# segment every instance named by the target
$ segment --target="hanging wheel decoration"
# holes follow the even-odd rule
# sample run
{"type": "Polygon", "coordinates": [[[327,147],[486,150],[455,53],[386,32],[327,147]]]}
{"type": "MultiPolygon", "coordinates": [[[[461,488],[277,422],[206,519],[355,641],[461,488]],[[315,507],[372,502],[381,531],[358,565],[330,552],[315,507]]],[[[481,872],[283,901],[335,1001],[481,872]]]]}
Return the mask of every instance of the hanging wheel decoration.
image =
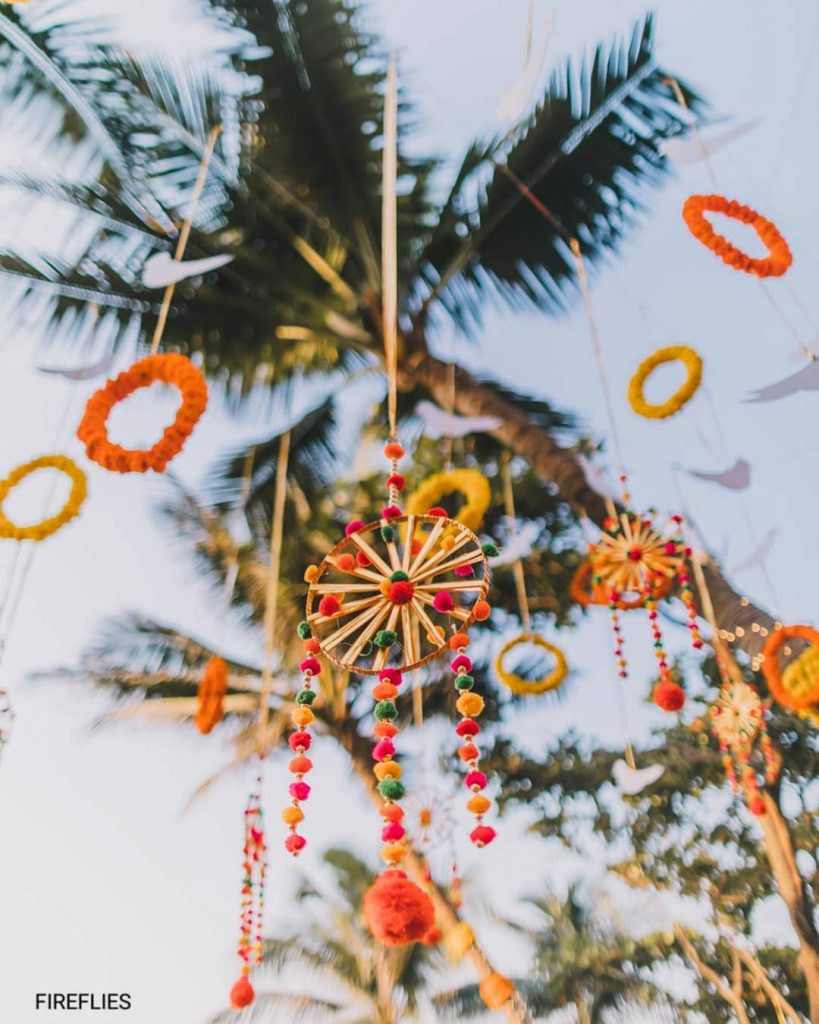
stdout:
{"type": "Polygon", "coordinates": [[[197,700],[198,706],[195,718],[195,724],[200,733],[204,735],[209,734],[216,725],[222,720],[224,712],[224,699],[228,686],[228,671],[226,662],[221,657],[215,656],[210,658],[206,664],[197,694],[197,700]]]}
{"type": "Polygon", "coordinates": [[[562,685],[568,675],[568,666],[565,656],[561,650],[535,633],[525,633],[509,641],[500,651],[494,663],[494,669],[501,682],[516,695],[537,695],[556,690],[562,685]],[[528,644],[533,645],[545,651],[553,657],[555,663],[553,669],[539,680],[527,680],[504,667],[504,657],[515,648],[528,644]]]}
{"type": "Polygon", "coordinates": [[[760,794],[756,771],[752,763],[752,757],[758,743],[765,761],[767,782],[771,782],[776,774],[775,758],[772,745],[766,728],[764,710],[755,687],[738,678],[732,681],[725,673],[719,696],[709,710],[711,730],[719,745],[726,775],[735,794],[742,788],[749,809],[756,815],[765,814],[765,806],[760,794]]]}
{"type": "Polygon", "coordinates": [[[176,354],[158,354],[149,356],[137,362],[94,394],[89,401],[76,434],[85,446],[88,457],[109,471],[123,473],[154,471],[164,472],[168,464],[181,450],[207,406],[208,392],[203,375],[186,357],[176,354]],[[165,429],[161,439],[148,450],[129,450],[110,442],[107,430],[107,421],[114,406],[132,393],[157,382],[173,385],[181,392],[182,402],[173,424],[165,429]]]}
{"type": "Polygon", "coordinates": [[[245,835],[243,850],[243,876],[238,954],[242,962],[240,977],[231,989],[230,998],[231,1006],[235,1009],[243,1008],[254,1002],[255,994],[249,978],[251,970],[262,962],[263,942],[264,893],[266,868],[266,849],[264,831],[264,820],[261,798],[262,775],[260,770],[244,811],[245,835]]]}
{"type": "Polygon", "coordinates": [[[633,411],[644,418],[653,419],[663,419],[675,415],[693,398],[701,384],[703,365],[702,359],[696,351],[686,346],[669,346],[655,352],[640,364],[630,382],[628,390],[628,399],[633,411]],[[686,380],[680,388],[664,402],[660,404],[649,403],[644,396],[644,388],[647,380],[659,366],[677,361],[682,362],[687,372],[686,380]]]}
{"type": "MultiPolygon", "coordinates": [[[[582,606],[597,605],[609,606],[612,598],[599,583],[594,584],[595,570],[590,559],[585,559],[577,569],[570,585],[570,593],[574,601],[582,606]]],[[[632,610],[645,607],[647,593],[639,592],[635,594],[620,594],[616,602],[617,611],[632,610]]],[[[671,594],[674,581],[673,577],[662,577],[653,581],[651,594],[657,601],[671,594]]]]}
{"type": "Polygon", "coordinates": [[[817,662],[817,649],[819,645],[819,631],[806,625],[782,626],[771,632],[764,645],[762,668],[771,696],[783,706],[799,713],[815,709],[819,702],[819,666],[817,662]],[[791,640],[801,641],[809,645],[783,669],[780,668],[779,657],[786,645],[791,640]]]}
{"type": "Polygon", "coordinates": [[[774,224],[749,207],[719,195],[692,195],[684,203],[682,214],[686,224],[696,239],[721,258],[723,262],[737,270],[762,278],[782,276],[789,270],[793,259],[789,246],[774,224]],[[766,258],[754,258],[747,255],[714,230],[706,217],[705,213],[719,213],[753,227],[760,239],[770,252],[766,258]]]}
{"type": "Polygon", "coordinates": [[[431,476],[407,499],[406,508],[407,513],[415,515],[420,514],[437,505],[440,500],[452,492],[459,492],[465,499],[465,503],[453,518],[474,532],[479,530],[491,502],[491,491],[489,483],[485,476],[477,469],[460,468],[431,476]]]}
{"type": "Polygon", "coordinates": [[[40,457],[22,465],[11,472],[4,480],[0,481],[0,538],[22,541],[28,540],[39,542],[54,534],[69,522],[78,516],[87,494],[87,483],[85,473],[70,459],[60,454],[40,457]],[[71,480],[71,490],[65,505],[59,513],[34,525],[22,527],[15,524],[8,519],[2,509],[3,504],[11,491],[30,475],[41,469],[53,469],[66,475],[71,480]]]}

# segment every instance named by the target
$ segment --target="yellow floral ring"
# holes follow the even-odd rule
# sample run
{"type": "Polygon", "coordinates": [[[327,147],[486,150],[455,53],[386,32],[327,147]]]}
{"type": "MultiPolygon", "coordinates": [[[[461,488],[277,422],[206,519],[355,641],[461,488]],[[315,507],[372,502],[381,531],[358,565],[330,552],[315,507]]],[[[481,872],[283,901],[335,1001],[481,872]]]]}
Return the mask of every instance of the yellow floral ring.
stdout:
{"type": "Polygon", "coordinates": [[[424,481],[408,498],[406,504],[406,514],[413,515],[424,514],[447,494],[458,491],[467,501],[453,518],[474,532],[479,530],[491,502],[491,489],[488,481],[482,473],[476,469],[462,468],[447,472],[435,474],[424,481]]]}
{"type": "Polygon", "coordinates": [[[55,533],[78,515],[87,494],[87,483],[85,473],[70,459],[61,455],[52,455],[37,458],[14,469],[4,480],[0,481],[0,537],[4,539],[41,541],[55,533]],[[2,509],[3,503],[11,491],[27,477],[38,470],[51,468],[63,473],[71,480],[72,485],[68,499],[59,513],[36,524],[23,527],[16,525],[7,518],[2,509]]]}
{"type": "Polygon", "coordinates": [[[686,346],[670,346],[658,350],[640,364],[630,382],[628,390],[628,400],[634,412],[648,419],[663,419],[674,415],[683,408],[699,389],[702,380],[703,360],[696,351],[686,346]],[[676,361],[682,362],[687,372],[687,379],[679,389],[664,402],[660,404],[653,404],[646,401],[643,391],[647,379],[659,366],[676,361]]]}
{"type": "Polygon", "coordinates": [[[516,695],[537,695],[558,689],[566,679],[568,672],[568,664],[562,651],[538,635],[529,633],[524,633],[510,641],[501,649],[494,663],[494,669],[499,679],[516,695]],[[503,659],[510,650],[526,644],[532,644],[550,653],[555,658],[555,666],[549,674],[538,680],[528,680],[504,668],[503,659]]]}

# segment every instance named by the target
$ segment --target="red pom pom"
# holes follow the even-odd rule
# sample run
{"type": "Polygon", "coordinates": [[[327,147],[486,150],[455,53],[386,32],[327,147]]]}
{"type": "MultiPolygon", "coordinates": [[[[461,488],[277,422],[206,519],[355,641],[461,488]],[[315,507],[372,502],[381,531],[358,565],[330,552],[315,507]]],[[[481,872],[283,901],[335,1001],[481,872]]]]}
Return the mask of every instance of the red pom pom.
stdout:
{"type": "Polygon", "coordinates": [[[483,772],[477,771],[472,771],[467,774],[465,782],[468,788],[473,789],[473,788],[482,789],[486,787],[488,781],[486,776],[483,772]]]}
{"type": "Polygon", "coordinates": [[[298,731],[291,734],[288,741],[290,746],[293,751],[297,751],[300,747],[304,750],[309,749],[312,741],[312,737],[310,733],[306,731],[298,731]]]}
{"type": "Polygon", "coordinates": [[[751,813],[758,817],[765,815],[767,812],[764,802],[761,796],[757,793],[750,801],[748,805],[751,813]]]}
{"type": "Polygon", "coordinates": [[[329,594],[321,599],[318,608],[319,612],[322,616],[331,617],[339,611],[341,606],[338,599],[335,595],[329,594]]]}
{"type": "Polygon", "coordinates": [[[350,536],[364,528],[366,524],[360,520],[352,520],[345,528],[345,535],[350,536]]]}
{"type": "Polygon", "coordinates": [[[400,580],[395,582],[390,585],[387,595],[388,599],[393,603],[399,605],[407,604],[412,601],[414,594],[414,585],[409,581],[400,580]]]}
{"type": "Polygon", "coordinates": [[[244,974],[233,986],[230,993],[230,999],[231,1007],[235,1009],[242,1009],[252,1004],[255,997],[255,992],[248,978],[244,974]]]}
{"type": "Polygon", "coordinates": [[[371,563],[369,559],[363,552],[359,551],[356,555],[356,561],[360,567],[368,567],[371,563]]]}
{"type": "Polygon", "coordinates": [[[402,511],[398,506],[390,505],[384,508],[381,514],[383,519],[388,520],[399,518],[402,516],[402,511]]]}
{"type": "Polygon", "coordinates": [[[403,826],[396,822],[390,822],[383,828],[381,836],[383,842],[393,842],[402,839],[405,835],[405,830],[403,826]]]}
{"type": "Polygon", "coordinates": [[[455,568],[454,571],[455,575],[462,578],[472,578],[475,574],[473,565],[463,565],[455,568]]]}
{"type": "Polygon", "coordinates": [[[292,798],[299,801],[307,800],[311,791],[311,786],[303,781],[291,783],[288,792],[292,798]]]}
{"type": "Polygon", "coordinates": [[[389,946],[401,946],[421,940],[435,924],[433,904],[427,894],[407,878],[403,871],[389,870],[382,873],[364,896],[363,909],[372,934],[377,941],[389,946]]]}
{"type": "Polygon", "coordinates": [[[658,707],[667,712],[675,712],[681,710],[685,703],[685,692],[683,688],[675,683],[666,681],[658,684],[655,689],[653,695],[653,701],[658,707]]]}
{"type": "Polygon", "coordinates": [[[447,518],[448,514],[445,508],[439,506],[435,506],[427,510],[427,515],[430,516],[442,518],[447,518]]]}
{"type": "Polygon", "coordinates": [[[372,756],[375,761],[381,761],[395,754],[395,746],[391,739],[382,739],[373,747],[372,756]]]}
{"type": "Polygon", "coordinates": [[[479,825],[470,834],[470,839],[476,846],[481,847],[487,846],[493,841],[496,836],[496,832],[491,826],[479,825]]]}
{"type": "Polygon", "coordinates": [[[451,612],[455,608],[452,595],[445,591],[439,591],[435,596],[433,602],[434,607],[438,612],[447,613],[451,612]]]}
{"type": "Polygon", "coordinates": [[[456,725],[456,733],[462,737],[472,737],[476,735],[480,732],[480,725],[475,721],[471,719],[464,719],[456,725]]]}
{"type": "Polygon", "coordinates": [[[442,940],[442,931],[436,926],[434,926],[426,932],[422,939],[423,944],[429,946],[437,945],[442,940]]]}
{"type": "Polygon", "coordinates": [[[312,675],[320,675],[321,667],[320,663],[316,658],[310,657],[302,661],[299,666],[301,671],[305,673],[309,671],[312,675]]]}
{"type": "Polygon", "coordinates": [[[464,669],[466,673],[471,673],[473,666],[472,661],[465,655],[460,655],[451,662],[451,668],[453,672],[457,674],[460,669],[464,669]]]}
{"type": "Polygon", "coordinates": [[[295,834],[289,834],[284,843],[286,850],[294,856],[301,852],[307,846],[307,841],[303,836],[295,834]]]}
{"type": "Polygon", "coordinates": [[[384,682],[388,682],[397,687],[401,685],[403,679],[401,671],[396,668],[384,668],[379,673],[379,679],[384,682]]]}
{"type": "Polygon", "coordinates": [[[398,473],[390,475],[387,479],[387,486],[395,488],[397,491],[401,492],[404,490],[406,483],[404,476],[398,473]]]}

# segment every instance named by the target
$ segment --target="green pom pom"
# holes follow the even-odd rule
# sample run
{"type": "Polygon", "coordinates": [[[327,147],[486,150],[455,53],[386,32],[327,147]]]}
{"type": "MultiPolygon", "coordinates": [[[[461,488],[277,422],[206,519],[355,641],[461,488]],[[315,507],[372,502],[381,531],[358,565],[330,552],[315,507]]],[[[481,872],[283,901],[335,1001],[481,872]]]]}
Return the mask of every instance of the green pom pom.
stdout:
{"type": "Polygon", "coordinates": [[[372,642],[368,641],[364,644],[361,650],[361,657],[367,657],[372,654],[373,650],[373,646],[372,642]]]}
{"type": "Polygon", "coordinates": [[[398,571],[393,572],[389,578],[391,582],[408,581],[410,576],[405,572],[401,570],[396,570],[398,571]]]}
{"type": "Polygon", "coordinates": [[[312,630],[310,625],[307,621],[303,621],[298,624],[297,631],[299,637],[304,640],[310,638],[312,635],[312,630]]]}
{"type": "Polygon", "coordinates": [[[296,703],[303,705],[311,705],[315,699],[315,691],[307,689],[303,689],[296,694],[296,703]]]}
{"type": "Polygon", "coordinates": [[[394,527],[385,524],[380,530],[382,539],[386,542],[391,542],[395,540],[396,536],[396,532],[394,527]]]}
{"type": "Polygon", "coordinates": [[[389,700],[377,702],[374,708],[374,717],[380,721],[393,719],[397,717],[398,710],[394,702],[389,700]]]}
{"type": "Polygon", "coordinates": [[[455,683],[457,689],[462,690],[469,690],[473,689],[475,682],[474,678],[467,674],[463,674],[456,676],[455,683]]]}
{"type": "Polygon", "coordinates": [[[381,796],[390,800],[399,800],[405,795],[405,787],[401,781],[396,779],[386,778],[378,784],[378,790],[381,796]]]}
{"type": "Polygon", "coordinates": [[[393,646],[397,640],[397,633],[392,630],[379,630],[373,639],[374,645],[382,649],[387,649],[393,646]]]}
{"type": "Polygon", "coordinates": [[[482,551],[486,557],[496,557],[500,555],[500,550],[497,545],[491,542],[482,543],[482,551]]]}

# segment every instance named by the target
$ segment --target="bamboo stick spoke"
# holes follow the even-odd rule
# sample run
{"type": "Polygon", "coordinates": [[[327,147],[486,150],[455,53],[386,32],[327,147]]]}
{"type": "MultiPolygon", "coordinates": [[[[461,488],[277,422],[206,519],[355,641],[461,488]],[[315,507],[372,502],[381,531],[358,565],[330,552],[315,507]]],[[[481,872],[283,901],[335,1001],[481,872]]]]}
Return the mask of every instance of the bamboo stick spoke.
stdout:
{"type": "Polygon", "coordinates": [[[389,612],[390,604],[385,601],[383,607],[379,608],[375,616],[340,660],[343,665],[352,665],[357,660],[366,644],[371,641],[389,612]]]}
{"type": "Polygon", "coordinates": [[[312,588],[315,593],[320,594],[357,593],[371,592],[379,589],[381,580],[377,578],[378,582],[370,584],[328,584],[317,583],[312,588]]]}
{"type": "Polygon", "coordinates": [[[419,660],[418,641],[415,628],[416,623],[412,615],[410,604],[405,604],[401,608],[402,631],[405,650],[405,660],[408,665],[412,665],[419,660]]]}
{"type": "Polygon", "coordinates": [[[462,566],[478,563],[484,559],[483,551],[475,551],[463,555],[449,562],[435,565],[429,564],[415,575],[413,582],[424,579],[430,576],[438,576],[462,566]]]}
{"type": "MultiPolygon", "coordinates": [[[[457,607],[445,614],[460,621],[465,621],[469,619],[471,615],[470,611],[457,607]]],[[[430,594],[416,590],[416,597],[413,602],[414,603],[416,599],[425,605],[432,606],[434,600],[430,594]]]]}
{"type": "Polygon", "coordinates": [[[378,554],[367,541],[362,538],[358,533],[352,533],[349,540],[365,554],[372,564],[378,568],[385,576],[390,576],[393,570],[389,566],[378,554]]]}
{"type": "MultiPolygon", "coordinates": [[[[413,597],[412,606],[419,620],[424,627],[428,635],[436,636],[442,628],[434,624],[425,611],[422,601],[417,597],[413,597]]],[[[444,631],[444,640],[445,638],[445,629],[444,631]]],[[[429,642],[434,643],[431,639],[429,642]]]]}
{"type": "MultiPolygon", "coordinates": [[[[375,603],[375,607],[369,607],[356,617],[323,641],[323,647],[327,650],[331,650],[348,637],[355,633],[355,631],[365,625],[372,616],[377,616],[382,610],[382,606],[375,603]]],[[[383,609],[387,609],[389,606],[388,602],[382,598],[383,609]]]]}
{"type": "MultiPolygon", "coordinates": [[[[445,559],[449,557],[471,539],[468,533],[461,533],[458,537],[453,545],[448,550],[443,548],[439,549],[435,554],[430,556],[421,567],[424,571],[435,567],[445,559]]],[[[482,552],[479,557],[483,557],[482,552]]]]}
{"type": "Polygon", "coordinates": [[[364,567],[356,566],[352,571],[343,570],[338,568],[336,555],[336,558],[327,557],[326,561],[338,571],[347,575],[369,580],[380,584],[382,578],[380,575],[364,567]]]}
{"type": "MultiPolygon", "coordinates": [[[[376,670],[380,670],[385,666],[389,656],[389,648],[380,648],[376,654],[374,659],[373,666],[376,670]]],[[[396,605],[392,605],[392,607],[386,629],[395,631],[402,606],[396,605]]]]}
{"type": "Polygon", "coordinates": [[[465,580],[459,580],[428,583],[416,586],[414,589],[422,592],[445,591],[449,590],[454,591],[477,591],[483,589],[483,581],[476,579],[467,579],[465,580]]]}
{"type": "MultiPolygon", "coordinates": [[[[386,541],[385,543],[387,554],[391,567],[391,571],[397,571],[402,569],[402,564],[395,541],[386,541]]],[[[385,526],[390,524],[386,521],[384,521],[385,526]]]]}
{"type": "Polygon", "coordinates": [[[405,524],[404,543],[403,547],[401,569],[409,574],[410,566],[412,555],[412,541],[415,531],[415,525],[416,517],[413,515],[409,515],[405,524]]]}
{"type": "MultiPolygon", "coordinates": [[[[433,527],[411,565],[409,572],[411,578],[419,567],[425,560],[429,552],[437,541],[444,528],[444,519],[439,519],[433,527]]],[[[407,541],[411,548],[413,536],[408,534],[407,541]]]]}

